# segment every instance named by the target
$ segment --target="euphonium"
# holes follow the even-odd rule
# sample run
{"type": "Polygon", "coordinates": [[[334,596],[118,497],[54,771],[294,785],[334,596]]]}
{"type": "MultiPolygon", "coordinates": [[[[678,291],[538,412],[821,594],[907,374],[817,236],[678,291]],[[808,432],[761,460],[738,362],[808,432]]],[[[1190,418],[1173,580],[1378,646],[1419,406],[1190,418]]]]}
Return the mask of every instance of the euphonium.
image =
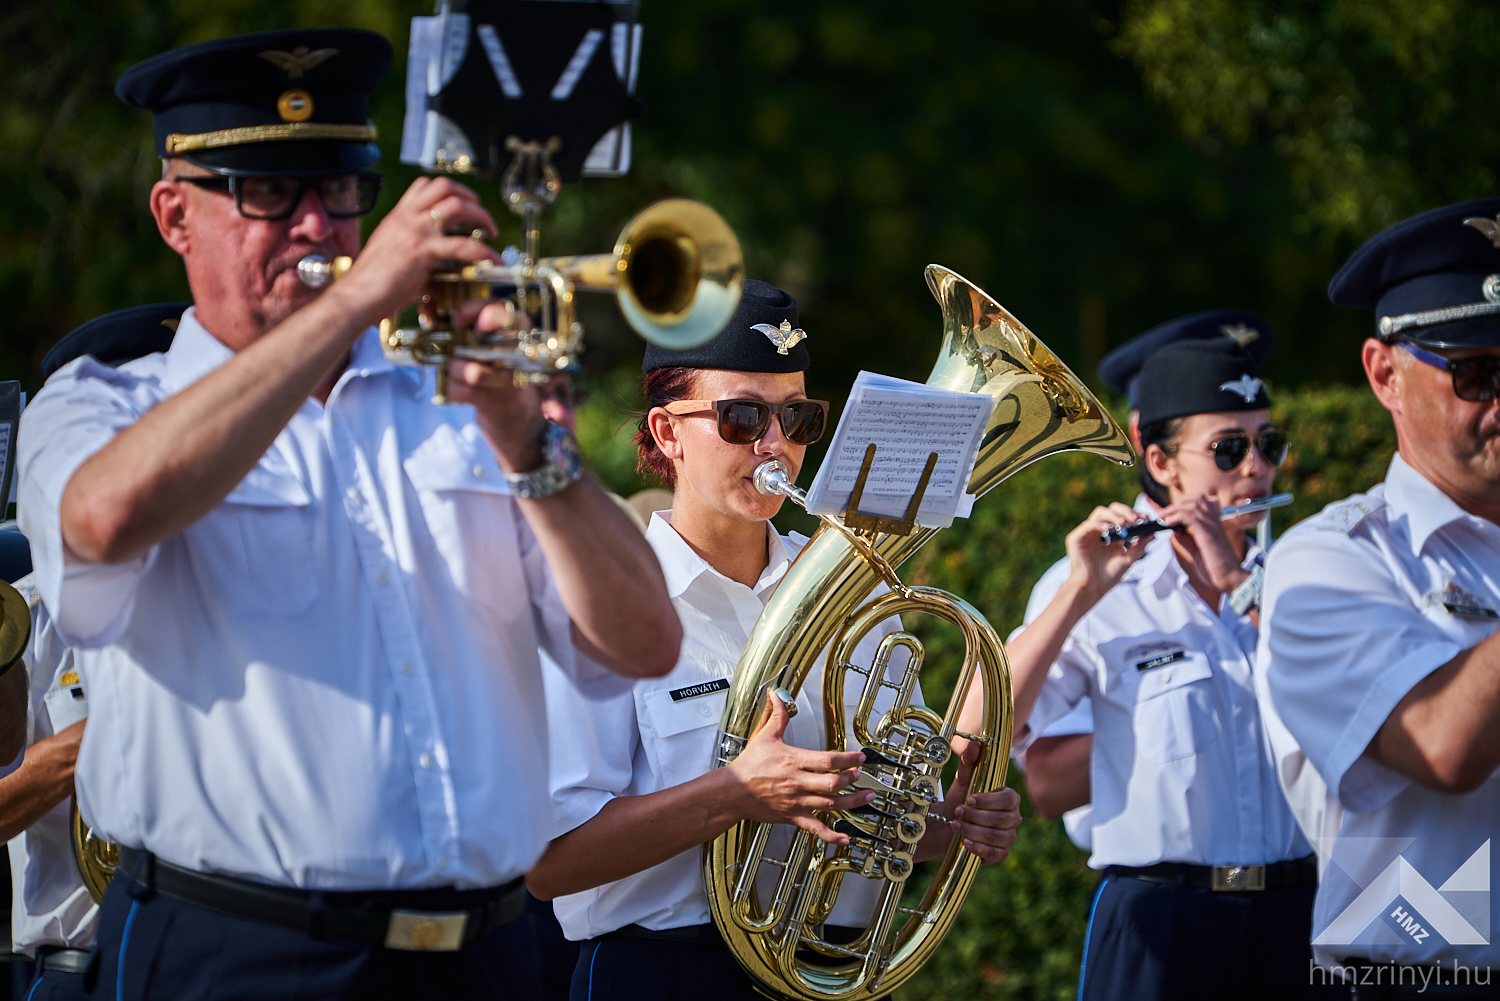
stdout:
{"type": "MultiPolygon", "coordinates": [[[[742,256],[734,231],[711,207],[689,199],[671,198],[649,205],[626,224],[611,253],[532,259],[527,252],[507,251],[506,262],[450,263],[437,268],[418,328],[401,328],[392,320],[381,321],[381,339],[386,355],[396,362],[437,365],[437,399],[446,400],[446,361],[453,357],[473,358],[516,370],[518,381],[537,381],[574,367],[583,348],[583,329],[576,316],[574,293],[579,290],[613,293],[627,322],[648,342],[672,349],[692,348],[713,338],[730,319],[738,303],[742,273],[742,256]],[[483,333],[453,325],[452,316],[465,301],[509,297],[535,322],[534,328],[483,333]]],[[[299,262],[298,273],[305,285],[320,288],[349,270],[351,258],[310,255],[299,262]]],[[[536,230],[528,227],[526,246],[535,247],[536,230]]]]}
{"type": "Polygon", "coordinates": [[[96,902],[102,902],[106,891],[117,870],[119,859],[119,849],[117,845],[96,836],[81,816],[75,795],[70,808],[70,839],[76,864],[87,891],[96,902]]]}
{"type": "MultiPolygon", "coordinates": [[[[821,651],[830,650],[823,677],[827,748],[841,751],[845,745],[844,686],[849,669],[867,675],[852,728],[868,752],[856,787],[879,792],[872,806],[826,815],[827,823],[852,837],[850,846],[829,846],[798,829],[784,859],[765,855],[772,825],[743,821],[704,847],[704,877],[713,919],[741,965],[763,993],[809,1001],[873,998],[894,991],[919,969],[947,933],[975,876],[979,860],[954,839],[920,901],[902,907],[901,896],[954,737],[976,740],[987,746],[972,778],[972,793],[991,791],[1003,785],[1011,732],[1011,690],[1002,642],[981,614],[953,594],[901,584],[893,570],[937,532],[922,527],[905,534],[852,528],[827,517],[767,602],[739,662],[718,737],[716,765],[732,761],[763,722],[766,693],[794,696],[821,651]],[[886,636],[872,666],[865,668],[848,663],[859,640],[885,618],[906,612],[933,614],[956,624],[966,639],[966,656],[945,714],[909,702],[921,667],[922,644],[908,632],[886,636]],[[834,905],[842,879],[878,879],[884,884],[871,923],[854,943],[830,943],[816,933],[834,905]],[[965,735],[955,727],[974,672],[981,676],[985,700],[982,733],[965,735]],[[763,862],[779,869],[776,889],[763,907],[755,886],[763,862]],[[886,667],[898,647],[909,659],[901,685],[886,683],[886,667]],[[872,719],[875,696],[882,684],[898,688],[892,710],[872,719]],[[882,580],[892,592],[864,603],[882,580]]],[[[927,283],[942,308],[945,343],[927,384],[947,389],[990,394],[997,400],[968,489],[978,496],[1032,461],[1055,452],[1079,448],[1128,466],[1135,456],[1125,434],[1083,384],[1029,330],[986,294],[950,270],[934,265],[926,268],[927,283]]],[[[770,464],[757,471],[757,486],[769,493],[801,494],[770,464]]]]}

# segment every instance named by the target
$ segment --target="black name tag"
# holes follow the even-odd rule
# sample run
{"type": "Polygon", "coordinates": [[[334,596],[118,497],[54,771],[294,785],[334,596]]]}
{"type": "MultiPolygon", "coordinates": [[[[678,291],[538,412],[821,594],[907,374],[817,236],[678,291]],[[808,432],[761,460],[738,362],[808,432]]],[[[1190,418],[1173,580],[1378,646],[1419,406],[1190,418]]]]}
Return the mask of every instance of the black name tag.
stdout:
{"type": "Polygon", "coordinates": [[[1443,607],[1452,614],[1463,617],[1493,619],[1500,618],[1500,614],[1493,609],[1471,604],[1451,603],[1444,602],[1443,607]]]}
{"type": "Polygon", "coordinates": [[[1179,650],[1168,653],[1165,653],[1139,661],[1135,665],[1138,671],[1144,671],[1166,665],[1184,659],[1187,651],[1179,650]]]}
{"type": "Polygon", "coordinates": [[[725,690],[730,687],[730,682],[726,679],[715,680],[670,691],[670,697],[675,702],[702,696],[725,690]]]}

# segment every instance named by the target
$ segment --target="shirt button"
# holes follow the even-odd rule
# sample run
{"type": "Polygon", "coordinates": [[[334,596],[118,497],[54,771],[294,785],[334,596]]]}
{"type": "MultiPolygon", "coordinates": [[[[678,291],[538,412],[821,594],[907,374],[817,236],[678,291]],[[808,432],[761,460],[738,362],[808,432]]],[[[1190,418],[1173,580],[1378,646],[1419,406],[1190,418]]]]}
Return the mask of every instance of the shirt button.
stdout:
{"type": "Polygon", "coordinates": [[[485,476],[485,470],[483,466],[477,464],[472,468],[473,476],[477,479],[483,479],[485,476]]]}
{"type": "Polygon", "coordinates": [[[400,666],[401,673],[406,676],[410,676],[414,674],[414,665],[408,661],[404,661],[400,666]]]}
{"type": "Polygon", "coordinates": [[[384,572],[377,573],[376,582],[382,587],[390,585],[390,577],[384,572]]]}
{"type": "Polygon", "coordinates": [[[433,768],[434,760],[430,753],[423,753],[419,758],[420,767],[425,770],[430,770],[433,768]]]}
{"type": "Polygon", "coordinates": [[[347,496],[350,501],[357,504],[363,502],[363,496],[361,491],[356,487],[352,487],[347,490],[347,496]]]}
{"type": "Polygon", "coordinates": [[[699,713],[702,717],[707,718],[711,717],[712,711],[709,705],[704,704],[699,706],[699,713]]]}
{"type": "Polygon", "coordinates": [[[437,860],[438,867],[445,868],[450,864],[450,858],[446,855],[440,855],[437,860]]]}

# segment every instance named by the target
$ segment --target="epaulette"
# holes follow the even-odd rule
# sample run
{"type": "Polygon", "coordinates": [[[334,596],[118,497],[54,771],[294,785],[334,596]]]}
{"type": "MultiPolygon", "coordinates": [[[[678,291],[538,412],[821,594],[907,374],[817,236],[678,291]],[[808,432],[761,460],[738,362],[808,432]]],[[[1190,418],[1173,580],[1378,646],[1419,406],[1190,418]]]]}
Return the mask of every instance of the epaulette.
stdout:
{"type": "Polygon", "coordinates": [[[1383,498],[1372,497],[1367,494],[1359,494],[1329,505],[1312,521],[1312,526],[1320,529],[1339,532],[1349,536],[1364,519],[1385,506],[1383,498]]]}

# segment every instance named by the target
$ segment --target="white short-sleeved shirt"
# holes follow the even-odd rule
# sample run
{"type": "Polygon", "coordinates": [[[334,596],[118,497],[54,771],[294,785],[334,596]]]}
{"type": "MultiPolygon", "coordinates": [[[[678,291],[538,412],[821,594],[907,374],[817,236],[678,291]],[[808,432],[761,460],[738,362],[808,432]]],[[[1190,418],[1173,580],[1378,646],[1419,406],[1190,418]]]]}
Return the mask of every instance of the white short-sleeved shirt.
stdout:
{"type": "Polygon", "coordinates": [[[432,405],[430,373],[389,364],[372,329],[360,337],[326,405],[307,399],[246,477],[202,519],[126,565],[89,565],[64,552],[59,511],[63,490],[79,465],[156,405],[232,359],[188,309],[169,350],[109,368],[86,356],[58,370],[28,408],[19,432],[20,520],[33,548],[38,589],[90,684],[91,715],[76,771],[81,811],[99,835],[189,868],[308,888],[357,889],[499,885],[522,874],[542,854],[550,830],[539,644],[544,644],[575,680],[617,692],[623,685],[572,649],[569,620],[535,539],[504,483],[501,469],[466,407],[432,405]]]}
{"type": "Polygon", "coordinates": [[[1270,698],[1296,745],[1281,752],[1283,768],[1298,771],[1303,754],[1325,782],[1332,801],[1321,822],[1338,834],[1318,844],[1323,870],[1314,916],[1314,954],[1319,963],[1332,964],[1348,956],[1383,962],[1500,967],[1500,903],[1490,870],[1491,840],[1500,834],[1500,770],[1468,795],[1434,791],[1380,764],[1365,750],[1393,709],[1418,681],[1500,628],[1500,526],[1468,514],[1397,455],[1383,484],[1331,506],[1284,535],[1267,564],[1261,656],[1270,698]]]}
{"type": "MultiPolygon", "coordinates": [[[[669,591],[683,625],[684,638],[679,662],[665,678],[638,681],[630,693],[606,700],[585,701],[549,682],[549,711],[553,736],[552,779],[558,837],[591,819],[614,797],[650,794],[695,779],[709,771],[731,680],[746,642],[769,597],[807,540],[799,536],[784,538],[768,525],[770,562],[753,589],[716,572],[670,527],[670,512],[656,512],[646,535],[661,563],[669,591]]],[[[704,924],[711,920],[701,873],[701,848],[693,848],[642,872],[584,892],[561,896],[554,901],[554,911],[569,940],[590,939],[633,923],[655,931],[704,924]]],[[[809,748],[824,747],[822,656],[797,694],[799,710],[787,729],[787,743],[809,748]]],[[[881,883],[855,876],[844,879],[830,924],[862,925],[873,908],[881,883]]],[[[889,619],[858,645],[853,660],[868,667],[883,635],[899,628],[899,620],[889,619]]],[[[851,721],[864,677],[850,674],[844,697],[851,721]]],[[[876,703],[877,714],[891,707],[892,692],[883,689],[876,703]]],[[[892,665],[891,680],[900,680],[900,665],[892,665]]],[[[857,747],[851,729],[847,746],[857,747]]],[[[768,864],[762,873],[780,873],[768,864]]]]}
{"type": "MultiPolygon", "coordinates": [[[[71,799],[66,799],[9,842],[13,889],[11,913],[12,951],[31,957],[43,946],[86,950],[91,947],[96,933],[98,908],[83,883],[73,855],[70,824],[71,799]]],[[[27,745],[36,743],[88,717],[86,681],[79,675],[71,650],[61,642],[29,576],[15,585],[26,597],[32,612],[32,634],[24,657],[31,685],[27,745]]]]}
{"type": "MultiPolygon", "coordinates": [[[[1040,733],[1087,697],[1092,701],[1095,736],[1090,775],[1093,818],[1091,867],[1146,866],[1165,861],[1206,865],[1252,865],[1302,857],[1311,851],[1286,805],[1272,769],[1255,697],[1251,667],[1257,636],[1253,623],[1223,602],[1212,610],[1192,587],[1168,541],[1151,543],[1145,554],[1073,629],[1049,673],[1029,723],[1040,733]]],[[[1246,565],[1259,558],[1259,550],[1252,546],[1246,565]]]]}

